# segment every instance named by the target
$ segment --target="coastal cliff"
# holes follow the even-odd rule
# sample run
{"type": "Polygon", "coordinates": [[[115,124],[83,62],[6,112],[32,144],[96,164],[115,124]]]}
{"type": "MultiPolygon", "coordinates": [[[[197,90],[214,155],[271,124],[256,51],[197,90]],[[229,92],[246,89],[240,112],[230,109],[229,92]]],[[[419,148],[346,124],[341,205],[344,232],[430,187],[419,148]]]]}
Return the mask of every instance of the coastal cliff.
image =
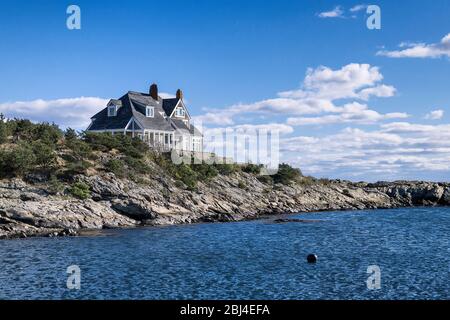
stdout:
{"type": "Polygon", "coordinates": [[[191,157],[187,163],[177,164],[172,161],[170,154],[163,154],[151,149],[141,140],[124,135],[78,133],[70,129],[62,131],[54,124],[34,124],[27,120],[16,119],[5,121],[0,118],[0,238],[77,235],[84,230],[197,223],[239,221],[256,218],[267,215],[330,210],[355,210],[417,206],[444,206],[450,204],[450,184],[423,182],[382,182],[374,184],[327,180],[304,176],[299,169],[283,164],[275,175],[269,176],[260,175],[263,167],[251,164],[232,164],[196,162],[191,157]]]}
{"type": "Polygon", "coordinates": [[[225,176],[220,174],[209,183],[200,183],[195,191],[180,187],[175,180],[165,176],[153,177],[142,184],[126,179],[119,179],[112,173],[89,175],[79,175],[75,178],[90,187],[91,195],[88,200],[75,199],[66,195],[51,195],[48,190],[48,184],[38,182],[32,183],[17,179],[4,180],[0,182],[0,239],[36,236],[53,236],[76,235],[82,230],[120,228],[125,228],[149,225],[161,225],[184,224],[203,222],[227,222],[254,219],[265,215],[332,210],[355,210],[417,206],[444,206],[450,204],[450,184],[423,182],[407,182],[353,183],[345,181],[321,181],[317,180],[307,183],[292,183],[288,185],[265,183],[252,174],[241,172],[225,176]]]}

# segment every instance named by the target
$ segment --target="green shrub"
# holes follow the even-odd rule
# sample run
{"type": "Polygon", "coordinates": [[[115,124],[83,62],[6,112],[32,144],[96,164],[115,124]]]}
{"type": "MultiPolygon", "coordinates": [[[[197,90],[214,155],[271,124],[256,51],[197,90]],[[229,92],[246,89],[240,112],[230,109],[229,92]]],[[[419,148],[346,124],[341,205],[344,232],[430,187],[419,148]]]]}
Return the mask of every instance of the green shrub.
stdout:
{"type": "Polygon", "coordinates": [[[117,177],[122,178],[126,176],[127,175],[127,171],[125,163],[122,160],[118,159],[112,159],[107,162],[105,166],[106,170],[115,174],[117,177]]]}
{"type": "Polygon", "coordinates": [[[148,152],[148,147],[141,139],[137,138],[133,138],[126,135],[121,134],[117,134],[113,135],[109,133],[83,133],[83,140],[91,146],[94,150],[103,151],[110,151],[115,148],[125,155],[135,158],[142,158],[146,152],[148,152]]]}
{"type": "Polygon", "coordinates": [[[88,168],[89,169],[92,166],[89,162],[82,160],[78,161],[72,162],[66,164],[64,175],[66,178],[70,178],[75,175],[80,174],[84,174],[88,168]]]}
{"type": "Polygon", "coordinates": [[[188,189],[192,190],[196,189],[197,185],[197,180],[198,178],[196,172],[193,171],[190,166],[189,166],[185,164],[181,164],[181,165],[174,166],[171,173],[175,178],[176,179],[181,181],[186,185],[188,189]]]}
{"type": "Polygon", "coordinates": [[[88,159],[92,157],[92,149],[90,145],[83,141],[78,139],[70,139],[65,141],[65,146],[71,150],[71,154],[75,160],[79,161],[84,159],[88,159]]]}
{"type": "Polygon", "coordinates": [[[55,195],[62,193],[64,190],[64,184],[58,180],[56,176],[52,175],[49,180],[47,190],[50,194],[55,195]]]}
{"type": "Polygon", "coordinates": [[[205,164],[207,163],[203,163],[199,164],[193,164],[191,165],[191,169],[197,173],[197,176],[199,180],[204,181],[208,181],[218,175],[218,171],[213,165],[205,164]]]}
{"type": "Polygon", "coordinates": [[[238,171],[239,169],[239,167],[235,164],[215,164],[215,167],[221,175],[225,175],[227,176],[232,174],[238,171]]]}
{"type": "Polygon", "coordinates": [[[78,138],[78,134],[77,133],[74,129],[68,127],[64,133],[64,137],[66,141],[72,141],[77,139],[78,138]]]}
{"type": "Polygon", "coordinates": [[[247,164],[242,167],[242,171],[247,173],[255,175],[259,175],[261,173],[262,165],[248,164],[247,164]]]}
{"type": "Polygon", "coordinates": [[[303,178],[299,179],[297,183],[300,185],[305,186],[309,186],[313,185],[317,182],[316,179],[310,176],[305,176],[307,177],[301,177],[303,178]]]}
{"type": "Polygon", "coordinates": [[[4,118],[2,114],[0,114],[0,144],[2,144],[6,142],[8,137],[8,129],[7,125],[4,121],[4,118]]]}
{"type": "Polygon", "coordinates": [[[238,186],[238,188],[243,189],[247,189],[247,185],[242,181],[239,181],[238,186]]]}
{"type": "Polygon", "coordinates": [[[124,160],[130,170],[135,173],[142,174],[147,174],[151,172],[151,168],[141,159],[137,159],[130,156],[126,156],[124,160]]]}
{"type": "Polygon", "coordinates": [[[183,189],[186,187],[184,183],[182,181],[176,180],[175,182],[175,186],[178,188],[183,189]]]}
{"type": "Polygon", "coordinates": [[[329,179],[325,178],[321,178],[317,181],[321,184],[327,186],[331,184],[333,182],[329,179]]]}
{"type": "Polygon", "coordinates": [[[55,144],[63,137],[63,133],[56,124],[42,123],[38,124],[34,124],[32,130],[32,139],[33,141],[37,140],[41,140],[43,142],[47,144],[55,144]]]}
{"type": "Polygon", "coordinates": [[[17,140],[21,140],[24,139],[30,141],[32,140],[33,135],[32,130],[33,132],[34,125],[30,120],[20,119],[15,119],[10,122],[10,127],[12,130],[12,134],[17,140]]]}
{"type": "Polygon", "coordinates": [[[294,168],[287,164],[282,163],[279,167],[278,172],[274,175],[272,177],[274,183],[278,183],[282,184],[287,185],[294,181],[295,180],[297,180],[302,177],[302,174],[300,169],[294,168]]]}
{"type": "Polygon", "coordinates": [[[9,129],[16,140],[24,140],[28,142],[32,142],[38,140],[40,140],[47,144],[55,144],[62,138],[63,134],[62,132],[56,124],[43,123],[35,124],[29,120],[23,119],[16,119],[8,121],[9,129]]]}
{"type": "Polygon", "coordinates": [[[113,135],[109,133],[84,133],[82,137],[83,141],[89,144],[92,148],[93,149],[99,151],[109,151],[111,150],[119,147],[117,136],[113,135]]]}
{"type": "Polygon", "coordinates": [[[262,176],[258,176],[257,178],[261,183],[266,184],[272,184],[273,182],[273,180],[271,176],[265,175],[260,175],[262,176]]]}
{"type": "Polygon", "coordinates": [[[14,149],[8,150],[0,151],[0,176],[4,177],[11,176],[20,176],[25,174],[29,172],[33,167],[35,163],[36,159],[35,155],[31,147],[25,144],[21,144],[14,149]]]}
{"type": "Polygon", "coordinates": [[[69,192],[72,196],[82,200],[88,199],[89,198],[91,193],[90,189],[88,185],[82,182],[78,182],[74,184],[69,188],[69,192]]]}
{"type": "Polygon", "coordinates": [[[44,168],[48,168],[55,164],[56,158],[55,150],[53,146],[40,140],[39,140],[32,143],[31,146],[33,152],[35,157],[35,164],[44,168]]]}

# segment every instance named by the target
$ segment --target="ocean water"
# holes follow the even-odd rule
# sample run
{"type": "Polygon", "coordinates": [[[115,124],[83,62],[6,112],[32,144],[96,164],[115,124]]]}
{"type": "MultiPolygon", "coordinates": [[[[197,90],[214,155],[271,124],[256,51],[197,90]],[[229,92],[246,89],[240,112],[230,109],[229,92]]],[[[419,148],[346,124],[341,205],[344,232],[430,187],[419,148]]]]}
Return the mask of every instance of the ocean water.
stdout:
{"type": "Polygon", "coordinates": [[[289,216],[293,218],[319,220],[315,223],[274,223],[274,217],[251,222],[205,224],[110,231],[98,235],[73,238],[42,238],[0,241],[0,299],[450,299],[450,208],[416,208],[410,209],[346,212],[330,212],[289,216]],[[69,290],[66,283],[68,278],[67,266],[78,265],[81,271],[81,290],[69,290]],[[380,289],[368,289],[368,267],[376,265],[380,268],[380,289]],[[306,263],[306,255],[316,253],[320,259],[313,265],[306,263]]]}

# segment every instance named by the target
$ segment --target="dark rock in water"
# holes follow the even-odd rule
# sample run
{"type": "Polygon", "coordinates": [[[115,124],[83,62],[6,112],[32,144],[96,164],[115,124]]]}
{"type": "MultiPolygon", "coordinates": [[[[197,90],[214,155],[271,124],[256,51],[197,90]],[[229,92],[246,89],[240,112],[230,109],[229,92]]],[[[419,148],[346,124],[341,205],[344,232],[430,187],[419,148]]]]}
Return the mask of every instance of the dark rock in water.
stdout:
{"type": "Polygon", "coordinates": [[[129,218],[140,221],[143,220],[150,220],[155,217],[148,202],[140,201],[140,202],[132,199],[127,201],[114,201],[111,207],[118,212],[123,215],[129,218]]]}
{"type": "Polygon", "coordinates": [[[315,220],[297,219],[278,219],[274,220],[274,223],[316,223],[323,222],[320,220],[315,220]]]}
{"type": "Polygon", "coordinates": [[[317,255],[313,254],[309,254],[307,257],[307,262],[311,264],[316,263],[318,259],[317,255]]]}

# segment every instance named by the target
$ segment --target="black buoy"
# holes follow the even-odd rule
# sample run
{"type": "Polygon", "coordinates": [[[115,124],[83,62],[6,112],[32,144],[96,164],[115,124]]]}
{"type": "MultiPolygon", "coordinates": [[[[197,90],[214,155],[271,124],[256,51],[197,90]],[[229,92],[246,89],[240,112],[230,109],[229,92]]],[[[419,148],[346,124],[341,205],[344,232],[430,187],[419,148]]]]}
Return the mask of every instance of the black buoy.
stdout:
{"type": "Polygon", "coordinates": [[[317,262],[318,257],[316,256],[318,255],[313,254],[309,254],[307,257],[307,259],[308,263],[312,264],[317,262]]]}

